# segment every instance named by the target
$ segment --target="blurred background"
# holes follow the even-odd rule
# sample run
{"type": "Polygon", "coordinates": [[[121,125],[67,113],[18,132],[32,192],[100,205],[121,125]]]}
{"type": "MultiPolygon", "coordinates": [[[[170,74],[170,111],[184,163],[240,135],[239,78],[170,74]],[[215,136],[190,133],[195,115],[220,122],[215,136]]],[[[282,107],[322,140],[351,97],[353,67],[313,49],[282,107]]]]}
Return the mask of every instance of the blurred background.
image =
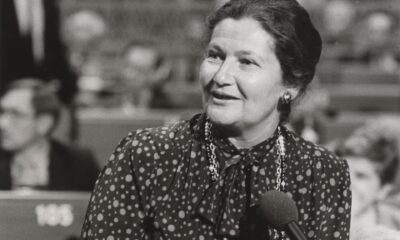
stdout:
{"type": "MultiPolygon", "coordinates": [[[[167,114],[161,113],[162,122],[166,122],[192,110],[201,109],[201,96],[197,81],[198,68],[202,58],[204,42],[206,38],[205,19],[209,12],[224,1],[210,0],[153,0],[145,1],[123,0],[114,1],[104,0],[61,0],[61,30],[69,51],[69,61],[78,75],[78,85],[79,89],[76,99],[80,112],[80,141],[96,148],[100,157],[103,161],[109,152],[103,154],[102,150],[111,150],[113,144],[97,145],[100,140],[106,140],[100,135],[90,135],[97,129],[93,124],[100,124],[104,121],[127,120],[126,124],[135,124],[130,118],[151,123],[139,117],[149,115],[152,120],[158,121],[157,111],[143,113],[140,109],[168,109],[167,114]],[[138,74],[132,69],[138,68],[132,48],[136,45],[152,48],[161,62],[152,71],[161,73],[150,87],[153,94],[151,103],[141,104],[139,99],[134,102],[125,92],[129,89],[147,88],[131,82],[138,74]]],[[[400,2],[395,0],[374,1],[370,0],[301,0],[300,2],[308,9],[324,40],[324,48],[317,75],[312,88],[300,103],[292,117],[292,123],[295,130],[310,135],[313,141],[320,143],[326,143],[338,137],[342,137],[368,118],[381,114],[397,114],[400,109],[400,89],[399,85],[400,55],[399,19],[400,2]]],[[[115,127],[122,128],[122,124],[104,124],[103,132],[115,127]]],[[[151,60],[137,53],[139,59],[151,65],[151,60]]],[[[125,130],[133,129],[137,126],[128,126],[125,130]]],[[[124,134],[118,133],[120,138],[124,134]]]]}
{"type": "MultiPolygon", "coordinates": [[[[57,0],[59,15],[58,33],[65,48],[65,58],[75,76],[76,88],[72,98],[73,120],[63,125],[69,130],[55,131],[55,138],[83,146],[92,150],[100,167],[104,165],[118,141],[130,131],[140,128],[166,124],[181,119],[186,119],[201,110],[201,94],[197,79],[198,70],[207,38],[205,20],[210,11],[224,2],[217,0],[57,0]]],[[[301,100],[291,116],[289,126],[308,140],[330,147],[370,120],[380,116],[386,116],[395,119],[390,127],[400,128],[400,79],[400,0],[301,0],[300,2],[310,13],[323,38],[323,51],[316,76],[309,91],[301,100]]],[[[5,62],[0,63],[4,69],[5,62]]]]}

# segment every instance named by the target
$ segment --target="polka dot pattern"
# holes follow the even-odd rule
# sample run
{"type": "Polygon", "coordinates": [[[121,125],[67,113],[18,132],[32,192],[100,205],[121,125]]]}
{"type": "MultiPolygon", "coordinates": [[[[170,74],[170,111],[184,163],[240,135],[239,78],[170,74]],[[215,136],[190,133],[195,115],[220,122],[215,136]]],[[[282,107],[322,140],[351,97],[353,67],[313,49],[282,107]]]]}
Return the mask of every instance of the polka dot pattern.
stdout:
{"type": "MultiPolygon", "coordinates": [[[[249,149],[236,149],[230,142],[219,136],[218,132],[213,131],[216,154],[221,166],[220,178],[213,183],[207,169],[208,160],[204,137],[204,115],[197,115],[189,121],[183,121],[167,127],[141,129],[131,133],[120,142],[101,173],[92,194],[81,234],[82,239],[200,239],[208,240],[225,239],[242,239],[244,230],[240,222],[247,218],[249,222],[255,221],[250,211],[256,208],[263,193],[274,188],[276,182],[275,178],[277,151],[275,146],[276,134],[269,139],[249,149]]],[[[349,189],[349,176],[347,163],[333,155],[325,149],[304,140],[288,130],[284,130],[287,155],[285,175],[287,184],[285,191],[296,202],[299,212],[299,223],[308,239],[348,239],[349,235],[351,193],[349,189]]],[[[272,231],[267,226],[261,226],[262,234],[253,239],[272,239],[269,235],[272,231]]]]}

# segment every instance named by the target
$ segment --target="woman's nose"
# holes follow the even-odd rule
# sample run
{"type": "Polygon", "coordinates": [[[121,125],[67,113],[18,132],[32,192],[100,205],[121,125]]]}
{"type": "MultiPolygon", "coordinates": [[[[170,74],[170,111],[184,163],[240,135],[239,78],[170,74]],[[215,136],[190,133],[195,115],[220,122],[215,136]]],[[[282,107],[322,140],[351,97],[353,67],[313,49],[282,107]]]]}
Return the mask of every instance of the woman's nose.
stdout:
{"type": "Polygon", "coordinates": [[[225,59],[220,66],[215,74],[213,79],[216,84],[221,86],[226,85],[232,84],[234,71],[233,67],[233,63],[228,59],[225,59]]]}

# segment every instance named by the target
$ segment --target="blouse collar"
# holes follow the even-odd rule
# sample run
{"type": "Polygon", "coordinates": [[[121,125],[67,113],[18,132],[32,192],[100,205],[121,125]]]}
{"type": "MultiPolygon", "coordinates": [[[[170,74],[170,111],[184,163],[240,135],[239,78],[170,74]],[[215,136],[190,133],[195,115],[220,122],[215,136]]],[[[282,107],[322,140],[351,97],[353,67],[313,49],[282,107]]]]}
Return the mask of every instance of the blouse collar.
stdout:
{"type": "MultiPolygon", "coordinates": [[[[239,227],[240,221],[246,214],[249,209],[259,204],[259,197],[265,192],[274,188],[274,180],[270,181],[265,175],[266,169],[272,168],[276,171],[275,161],[278,156],[275,145],[278,137],[278,132],[276,129],[274,134],[266,140],[248,149],[238,149],[227,139],[212,131],[215,147],[216,145],[216,155],[221,167],[219,179],[211,184],[196,208],[196,213],[209,222],[213,224],[215,233],[222,236],[223,235],[237,236],[239,233],[239,227]]],[[[203,114],[199,121],[197,130],[204,132],[205,114],[203,114]]],[[[204,140],[204,134],[197,132],[198,136],[203,136],[202,143],[207,144],[204,140]]]]}

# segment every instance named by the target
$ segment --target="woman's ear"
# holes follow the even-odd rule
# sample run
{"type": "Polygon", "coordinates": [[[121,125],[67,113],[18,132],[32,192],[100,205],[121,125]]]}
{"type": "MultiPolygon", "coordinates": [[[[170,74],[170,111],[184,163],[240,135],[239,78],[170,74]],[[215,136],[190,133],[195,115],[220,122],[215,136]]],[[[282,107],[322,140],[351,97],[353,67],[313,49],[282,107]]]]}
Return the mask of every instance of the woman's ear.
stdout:
{"type": "Polygon", "coordinates": [[[289,87],[285,89],[285,91],[289,92],[292,101],[296,99],[299,93],[299,89],[294,87],[289,87]]]}

